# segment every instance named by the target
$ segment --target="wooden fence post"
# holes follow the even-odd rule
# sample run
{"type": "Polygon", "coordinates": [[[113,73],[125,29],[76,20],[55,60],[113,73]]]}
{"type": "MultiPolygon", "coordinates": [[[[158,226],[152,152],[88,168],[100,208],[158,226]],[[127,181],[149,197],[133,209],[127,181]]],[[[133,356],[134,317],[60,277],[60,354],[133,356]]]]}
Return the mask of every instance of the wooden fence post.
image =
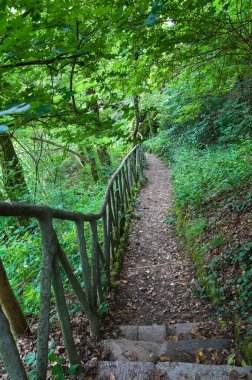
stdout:
{"type": "Polygon", "coordinates": [[[90,269],[89,264],[86,247],[86,243],[84,231],[84,225],[83,221],[78,221],[74,224],[76,224],[77,237],[78,241],[79,251],[83,277],[85,286],[85,291],[89,304],[91,304],[91,284],[90,269]]]}
{"type": "Polygon", "coordinates": [[[109,286],[111,285],[110,268],[110,245],[108,232],[107,213],[107,208],[105,208],[105,210],[104,214],[102,218],[103,228],[103,245],[105,261],[105,266],[106,278],[109,286]]]}
{"type": "Polygon", "coordinates": [[[54,256],[53,263],[52,280],[55,297],[57,306],[58,314],[61,326],[63,338],[65,344],[69,359],[71,365],[76,364],[80,364],[80,359],[76,349],[72,333],[68,311],[66,302],[64,294],[64,290],[61,278],[60,273],[59,265],[57,256],[54,256]]]}
{"type": "Polygon", "coordinates": [[[92,306],[93,310],[97,310],[97,303],[98,283],[98,268],[99,262],[98,255],[99,257],[98,248],[98,242],[97,225],[97,221],[95,220],[90,222],[90,233],[92,250],[91,267],[91,288],[92,300],[91,298],[92,306]]]}
{"type": "Polygon", "coordinates": [[[57,255],[62,266],[74,291],[82,306],[84,311],[87,315],[89,321],[90,329],[90,335],[93,336],[99,336],[99,321],[97,315],[97,310],[93,310],[92,304],[89,303],[87,297],[75,275],[62,249],[58,241],[57,242],[57,255]]]}
{"type": "Polygon", "coordinates": [[[39,313],[38,332],[37,345],[38,349],[37,354],[37,380],[46,380],[48,357],[48,349],[49,327],[50,300],[51,294],[51,283],[52,263],[53,257],[56,252],[56,247],[55,234],[53,229],[51,211],[49,209],[43,216],[38,219],[41,231],[42,247],[42,267],[40,279],[40,302],[39,313]]]}

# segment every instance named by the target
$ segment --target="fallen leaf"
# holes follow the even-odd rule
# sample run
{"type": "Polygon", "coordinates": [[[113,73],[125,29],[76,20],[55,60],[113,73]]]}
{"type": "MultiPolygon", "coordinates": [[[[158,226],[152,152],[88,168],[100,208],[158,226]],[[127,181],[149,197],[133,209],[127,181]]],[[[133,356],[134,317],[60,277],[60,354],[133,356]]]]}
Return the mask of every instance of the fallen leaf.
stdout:
{"type": "Polygon", "coordinates": [[[171,357],[167,355],[162,355],[159,357],[159,361],[164,362],[172,360],[171,359],[171,357]]]}
{"type": "Polygon", "coordinates": [[[171,341],[178,341],[178,338],[180,337],[176,336],[168,336],[166,339],[166,340],[171,341]]]}
{"type": "Polygon", "coordinates": [[[191,336],[196,336],[197,334],[197,333],[196,329],[192,328],[189,333],[191,336]]]}
{"type": "Polygon", "coordinates": [[[116,380],[116,378],[114,374],[112,373],[110,373],[108,380],[116,380]]]}

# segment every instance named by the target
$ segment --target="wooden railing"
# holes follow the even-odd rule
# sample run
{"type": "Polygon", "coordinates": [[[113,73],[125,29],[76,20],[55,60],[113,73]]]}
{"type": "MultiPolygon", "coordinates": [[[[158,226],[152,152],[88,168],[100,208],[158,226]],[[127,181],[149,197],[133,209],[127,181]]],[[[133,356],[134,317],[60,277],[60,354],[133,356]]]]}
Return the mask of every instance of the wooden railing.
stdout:
{"type": "MultiPolygon", "coordinates": [[[[72,364],[80,364],[80,359],[74,342],[60,271],[61,266],[89,321],[91,335],[99,337],[99,324],[98,309],[103,300],[103,285],[102,280],[105,276],[107,285],[111,283],[111,276],[116,256],[125,227],[126,220],[125,215],[131,206],[130,201],[143,176],[143,150],[141,144],[134,147],[125,157],[120,166],[111,178],[107,188],[101,209],[98,214],[85,214],[78,212],[72,212],[50,208],[46,206],[6,202],[0,202],[0,216],[4,217],[9,216],[15,217],[36,218],[39,224],[41,233],[42,261],[40,280],[40,299],[37,341],[37,359],[36,364],[37,380],[46,380],[48,357],[49,321],[51,290],[52,284],[63,337],[71,366],[72,364]],[[53,224],[55,219],[75,222],[84,288],[79,281],[62,248],[53,224]],[[90,231],[90,246],[88,248],[84,230],[85,223],[89,223],[90,231]],[[98,225],[102,221],[102,239],[98,233],[98,225]],[[87,255],[90,247],[91,255],[87,255]]],[[[0,307],[0,354],[12,380],[23,380],[28,378],[18,353],[16,345],[11,334],[8,322],[0,307]]]]}

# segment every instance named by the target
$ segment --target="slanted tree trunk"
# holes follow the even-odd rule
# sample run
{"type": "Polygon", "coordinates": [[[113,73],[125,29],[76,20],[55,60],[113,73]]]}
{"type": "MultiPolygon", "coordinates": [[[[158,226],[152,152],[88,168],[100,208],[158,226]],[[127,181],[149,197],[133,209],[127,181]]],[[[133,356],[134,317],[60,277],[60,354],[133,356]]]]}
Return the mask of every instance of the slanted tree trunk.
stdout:
{"type": "Polygon", "coordinates": [[[11,330],[16,337],[21,336],[29,332],[29,327],[27,323],[24,315],[17,300],[9,283],[5,269],[0,258],[0,304],[10,324],[11,330]]]}
{"type": "Polygon", "coordinates": [[[5,315],[0,306],[0,338],[1,336],[0,343],[0,354],[3,360],[5,368],[10,376],[11,380],[28,380],[24,367],[20,358],[19,353],[12,335],[10,329],[8,321],[5,315]]]}
{"type": "MultiPolygon", "coordinates": [[[[0,162],[2,169],[3,182],[5,191],[8,197],[12,201],[17,201],[29,199],[29,194],[21,165],[12,143],[10,135],[6,134],[0,134],[0,162]]],[[[29,331],[29,328],[24,315],[9,283],[2,261],[0,260],[0,303],[10,324],[12,332],[16,336],[20,336],[29,331]]],[[[18,222],[23,226],[27,224],[27,219],[21,217],[18,222]]]]}
{"type": "Polygon", "coordinates": [[[9,134],[0,134],[0,163],[2,168],[3,182],[6,193],[8,197],[11,201],[16,201],[25,200],[29,199],[29,193],[24,176],[21,164],[15,151],[11,138],[9,134]]]}

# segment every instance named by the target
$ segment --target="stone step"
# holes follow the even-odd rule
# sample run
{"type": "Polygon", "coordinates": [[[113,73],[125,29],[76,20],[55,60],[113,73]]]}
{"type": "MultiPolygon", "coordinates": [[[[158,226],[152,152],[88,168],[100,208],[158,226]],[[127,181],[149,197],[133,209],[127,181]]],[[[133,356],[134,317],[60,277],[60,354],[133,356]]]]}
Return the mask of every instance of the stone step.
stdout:
{"type": "Polygon", "coordinates": [[[252,380],[252,367],[244,367],[246,368],[232,366],[228,365],[207,365],[191,363],[167,362],[165,363],[158,363],[155,367],[155,380],[234,380],[243,379],[252,380]]]}
{"type": "Polygon", "coordinates": [[[149,362],[128,362],[112,361],[114,362],[107,361],[105,362],[98,362],[91,375],[86,377],[87,380],[168,380],[237,380],[242,378],[248,380],[252,380],[252,367],[240,368],[242,367],[235,367],[228,365],[206,365],[189,363],[171,362],[154,364],[149,362]]]}
{"type": "Polygon", "coordinates": [[[102,361],[97,363],[97,367],[93,368],[93,374],[84,378],[87,380],[92,380],[90,379],[97,380],[154,380],[154,369],[155,367],[153,363],[143,362],[126,362],[128,363],[115,361],[111,362],[110,361],[102,362],[102,361]]]}
{"type": "Polygon", "coordinates": [[[213,340],[199,339],[190,340],[166,341],[162,343],[145,341],[135,341],[122,338],[116,340],[112,339],[103,341],[104,348],[110,355],[110,360],[126,362],[131,361],[149,362],[168,361],[194,362],[198,353],[204,350],[215,351],[213,350],[219,351],[230,348],[230,341],[226,339],[217,339],[213,340]]]}
{"type": "Polygon", "coordinates": [[[167,339],[175,337],[183,337],[183,339],[193,339],[195,333],[199,327],[201,323],[178,323],[180,324],[164,325],[166,324],[158,325],[150,325],[146,326],[128,325],[118,327],[119,332],[119,336],[122,336],[130,340],[140,341],[161,342],[167,339]]]}
{"type": "MultiPolygon", "coordinates": [[[[201,322],[197,322],[193,323],[182,323],[167,325],[166,327],[166,331],[167,337],[172,336],[179,336],[184,338],[182,339],[193,339],[199,328],[202,324],[201,322]]],[[[205,322],[204,325],[207,325],[205,322]]]]}

